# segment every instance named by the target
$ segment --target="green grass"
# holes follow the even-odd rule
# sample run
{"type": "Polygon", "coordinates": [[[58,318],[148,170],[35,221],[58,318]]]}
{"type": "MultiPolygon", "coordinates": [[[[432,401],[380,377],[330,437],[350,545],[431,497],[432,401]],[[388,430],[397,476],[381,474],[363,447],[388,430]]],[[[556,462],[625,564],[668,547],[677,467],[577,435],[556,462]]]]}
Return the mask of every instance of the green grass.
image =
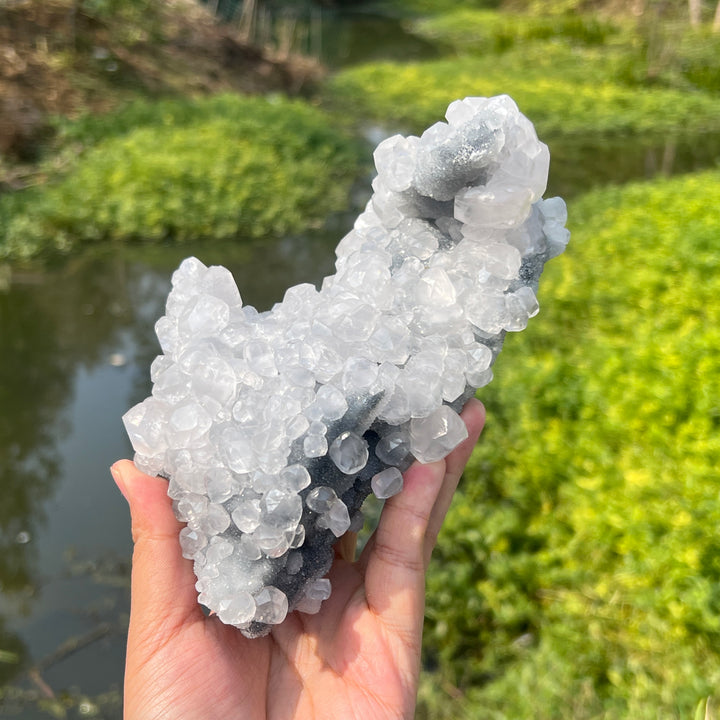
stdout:
{"type": "Polygon", "coordinates": [[[520,51],[498,58],[462,58],[416,63],[375,63],[351,68],[335,75],[328,83],[327,98],[331,106],[340,107],[362,118],[372,118],[390,127],[397,126],[418,132],[438,119],[453,99],[470,95],[510,94],[536,125],[542,138],[592,134],[599,143],[608,138],[634,136],[639,138],[671,136],[680,137],[720,132],[720,99],[709,94],[699,93],[690,94],[668,89],[629,88],[602,79],[602,66],[583,68],[583,55],[574,56],[563,51],[567,73],[561,68],[551,72],[538,56],[545,53],[528,54],[520,51]]]}
{"type": "Polygon", "coordinates": [[[0,198],[0,258],[24,259],[48,252],[66,251],[83,244],[105,241],[176,241],[282,236],[322,222],[332,210],[346,206],[348,189],[357,172],[360,153],[357,141],[332,128],[327,115],[303,102],[227,95],[207,100],[135,104],[117,115],[85,119],[63,129],[66,154],[84,148],[77,158],[69,161],[69,169],[40,186],[0,198]]]}
{"type": "Polygon", "coordinates": [[[720,194],[720,171],[592,192],[569,206],[573,238],[566,254],[549,265],[540,287],[541,312],[526,332],[509,337],[493,383],[480,393],[488,408],[488,425],[446,522],[429,578],[425,646],[428,665],[440,667],[425,707],[436,707],[428,717],[517,718],[686,718],[720,687],[720,501],[720,376],[717,371],[720,354],[720,219],[715,211],[720,194]],[[458,688],[465,702],[451,702],[440,688],[458,688]]]}
{"type": "Polygon", "coordinates": [[[664,17],[651,9],[639,18],[619,15],[610,20],[590,12],[534,15],[486,10],[463,6],[446,12],[417,18],[408,24],[413,33],[435,44],[448,55],[492,56],[492,63],[508,64],[498,56],[516,50],[519,57],[509,63],[522,64],[523,58],[528,69],[539,69],[551,76],[567,77],[568,72],[586,82],[593,82],[599,76],[601,80],[630,86],[661,87],[681,90],[715,92],[720,89],[720,36],[709,27],[691,28],[685,20],[664,17]]]}

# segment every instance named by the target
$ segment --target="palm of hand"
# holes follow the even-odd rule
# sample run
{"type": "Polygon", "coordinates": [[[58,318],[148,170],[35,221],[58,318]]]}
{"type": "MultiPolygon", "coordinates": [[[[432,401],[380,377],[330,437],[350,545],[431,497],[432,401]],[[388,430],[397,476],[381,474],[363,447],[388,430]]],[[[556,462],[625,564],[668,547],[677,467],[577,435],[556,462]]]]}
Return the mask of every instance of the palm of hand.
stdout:
{"type": "Polygon", "coordinates": [[[148,688],[149,694],[142,702],[144,717],[152,703],[158,706],[153,717],[218,718],[249,717],[268,718],[394,718],[411,715],[415,699],[416,661],[414,649],[409,648],[404,659],[412,676],[405,679],[395,662],[395,643],[380,619],[369,610],[363,596],[360,575],[346,564],[339,572],[347,577],[347,587],[335,588],[332,599],[326,602],[332,609],[313,616],[291,615],[281,629],[270,636],[249,641],[233,628],[212,619],[193,620],[174,634],[172,642],[155,651],[142,675],[153,680],[161,672],[176,692],[165,699],[156,695],[154,683],[148,688]],[[333,606],[344,602],[350,591],[349,604],[334,624],[326,616],[337,611],[333,606]],[[255,708],[255,714],[244,712],[239,708],[255,708]]]}
{"type": "Polygon", "coordinates": [[[317,615],[292,614],[267,637],[249,640],[214,617],[206,617],[197,603],[192,563],[181,557],[177,540],[179,526],[172,513],[163,480],[142,475],[128,461],[115,464],[112,474],[132,507],[134,544],[132,605],[125,684],[125,719],[276,720],[335,718],[409,718],[413,717],[418,678],[424,601],[424,574],[439,529],[462,471],[482,427],[485,412],[480,404],[472,400],[463,412],[471,436],[443,461],[411,468],[406,475],[404,492],[387,502],[377,529],[357,562],[337,558],[329,575],[334,590],[317,615]]]}

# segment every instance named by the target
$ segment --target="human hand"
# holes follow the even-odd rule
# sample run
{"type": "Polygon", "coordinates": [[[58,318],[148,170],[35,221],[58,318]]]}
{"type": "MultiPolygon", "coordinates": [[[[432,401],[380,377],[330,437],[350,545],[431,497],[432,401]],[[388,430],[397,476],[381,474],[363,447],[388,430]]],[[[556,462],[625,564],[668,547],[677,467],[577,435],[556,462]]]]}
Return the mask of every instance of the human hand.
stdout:
{"type": "Polygon", "coordinates": [[[351,535],[351,557],[340,557],[348,546],[348,535],[336,545],[336,559],[330,572],[333,593],[315,616],[293,612],[267,636],[250,640],[214,616],[206,616],[197,601],[192,561],[182,558],[178,538],[181,525],[174,517],[165,480],[144,475],[125,459],[112,467],[113,477],[130,505],[134,545],[131,608],[125,676],[125,720],[296,720],[413,718],[419,677],[426,571],[435,542],[460,477],[483,426],[485,417],[483,405],[473,398],[461,412],[470,436],[444,460],[424,465],[416,463],[406,472],[404,491],[385,502],[378,526],[357,561],[353,561],[355,537],[351,535]]]}

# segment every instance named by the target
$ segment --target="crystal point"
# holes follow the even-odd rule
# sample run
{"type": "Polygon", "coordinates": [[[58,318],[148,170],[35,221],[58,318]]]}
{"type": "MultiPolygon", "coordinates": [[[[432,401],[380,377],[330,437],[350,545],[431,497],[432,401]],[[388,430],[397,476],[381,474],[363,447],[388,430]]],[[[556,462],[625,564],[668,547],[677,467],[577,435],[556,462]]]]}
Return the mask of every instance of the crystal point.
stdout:
{"type": "Polygon", "coordinates": [[[331,445],[329,451],[330,457],[341,472],[349,475],[359,472],[366,464],[369,456],[367,442],[355,433],[351,431],[345,431],[334,440],[331,445]]]}

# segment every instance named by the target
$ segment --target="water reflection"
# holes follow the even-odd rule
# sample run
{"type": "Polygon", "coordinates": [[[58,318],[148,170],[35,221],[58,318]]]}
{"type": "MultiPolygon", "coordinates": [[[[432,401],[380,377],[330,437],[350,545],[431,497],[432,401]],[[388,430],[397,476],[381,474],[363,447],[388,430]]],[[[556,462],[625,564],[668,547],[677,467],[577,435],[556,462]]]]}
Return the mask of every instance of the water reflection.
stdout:
{"type": "MultiPolygon", "coordinates": [[[[322,61],[330,67],[338,68],[364,62],[379,60],[388,60],[405,62],[432,59],[440,55],[437,45],[407,31],[406,25],[407,19],[401,16],[379,15],[372,12],[345,9],[341,11],[326,10],[323,15],[321,45],[317,53],[322,61]],[[372,43],[368,43],[368,38],[373,38],[372,43]]],[[[311,44],[308,49],[311,53],[313,49],[311,44]]]]}
{"type": "MultiPolygon", "coordinates": [[[[68,581],[69,568],[63,564],[63,552],[74,539],[72,532],[84,527],[82,503],[60,498],[66,485],[93,482],[94,476],[76,477],[77,464],[67,451],[77,439],[74,413],[83,378],[104,362],[107,355],[134,321],[130,284],[122,280],[123,263],[87,257],[54,271],[12,272],[0,298],[0,481],[3,489],[0,522],[0,685],[18,676],[21,684],[3,692],[2,715],[34,716],[26,700],[53,701],[54,690],[38,669],[41,659],[50,658],[44,665],[51,678],[66,657],[56,651],[69,641],[92,629],[98,621],[87,613],[91,602],[103,595],[102,587],[79,575],[68,581]]],[[[91,436],[82,438],[81,447],[97,440],[91,436]]],[[[92,537],[86,537],[81,545],[92,546],[92,537]]],[[[84,454],[82,448],[71,454],[84,454]]]]}
{"type": "Polygon", "coordinates": [[[100,703],[103,717],[119,717],[125,630],[128,610],[128,571],[131,548],[127,508],[109,478],[108,465],[131,450],[121,426],[121,414],[149,393],[148,366],[159,350],[152,327],[163,310],[172,271],[185,255],[195,254],[208,264],[224,264],[234,272],[245,302],[265,310],[282,297],[286,287],[301,282],[318,282],[333,270],[335,245],[352,218],[338,217],[325,231],[268,244],[229,243],[192,248],[139,247],[87,253],[53,269],[10,272],[0,296],[0,477],[4,495],[0,507],[0,716],[25,718],[44,717],[37,705],[63,701],[72,712],[77,712],[82,702],[100,703]]]}
{"type": "Polygon", "coordinates": [[[581,134],[549,141],[552,161],[548,193],[571,199],[595,187],[612,184],[617,185],[662,175],[666,176],[702,170],[717,165],[720,160],[720,136],[708,134],[691,138],[630,138],[621,136],[599,143],[596,136],[581,134]]]}
{"type": "Polygon", "coordinates": [[[16,284],[0,298],[0,336],[2,340],[2,361],[0,367],[0,478],[4,492],[0,512],[0,587],[4,592],[20,590],[31,584],[34,544],[17,541],[36,534],[36,525],[43,520],[35,511],[38,504],[48,496],[54,478],[58,476],[61,466],[56,440],[63,430],[61,415],[70,393],[70,375],[73,363],[56,350],[55,319],[41,309],[39,289],[44,283],[32,281],[35,286],[16,284]]]}

